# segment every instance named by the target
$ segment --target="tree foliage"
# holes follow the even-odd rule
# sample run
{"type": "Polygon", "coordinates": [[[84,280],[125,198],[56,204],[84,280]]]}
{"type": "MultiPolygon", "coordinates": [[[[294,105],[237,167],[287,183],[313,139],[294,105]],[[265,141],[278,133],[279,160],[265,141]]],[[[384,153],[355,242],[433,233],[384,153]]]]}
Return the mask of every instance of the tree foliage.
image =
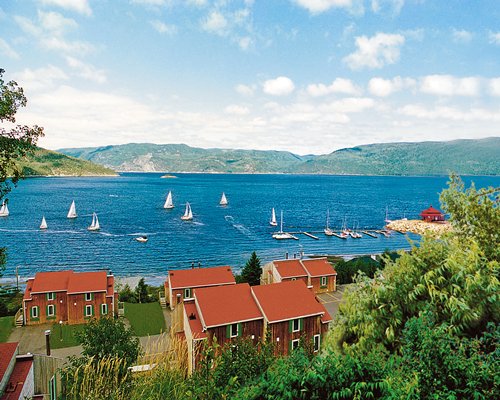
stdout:
{"type": "Polygon", "coordinates": [[[139,281],[135,290],[136,296],[139,303],[145,303],[149,301],[148,293],[148,289],[146,284],[144,278],[141,278],[139,281]]]}
{"type": "MultiPolygon", "coordinates": [[[[0,199],[4,197],[11,189],[12,185],[16,185],[19,179],[23,177],[23,172],[17,162],[28,153],[33,151],[39,137],[43,136],[43,128],[36,126],[32,127],[17,125],[11,129],[0,128],[0,199]],[[8,179],[10,175],[10,182],[8,179]]],[[[7,122],[13,124],[16,122],[15,115],[20,107],[25,107],[27,103],[27,99],[24,94],[23,89],[14,81],[5,82],[3,78],[4,70],[0,68],[0,123],[7,122]]]]}
{"type": "Polygon", "coordinates": [[[243,269],[241,275],[239,282],[242,283],[246,282],[251,286],[260,285],[260,278],[262,273],[262,269],[260,260],[257,255],[255,251],[252,253],[250,258],[243,269]]]}

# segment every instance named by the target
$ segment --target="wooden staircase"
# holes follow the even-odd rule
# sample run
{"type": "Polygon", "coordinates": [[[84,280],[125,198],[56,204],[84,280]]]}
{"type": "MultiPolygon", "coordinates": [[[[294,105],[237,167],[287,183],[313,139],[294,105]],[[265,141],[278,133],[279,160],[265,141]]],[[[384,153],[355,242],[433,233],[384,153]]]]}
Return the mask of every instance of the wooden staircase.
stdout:
{"type": "Polygon", "coordinates": [[[19,309],[15,315],[15,319],[14,317],[15,322],[15,326],[17,327],[21,327],[24,325],[24,321],[23,310],[21,309],[19,309]]]}
{"type": "Polygon", "coordinates": [[[166,298],[164,297],[162,297],[162,293],[160,290],[159,295],[159,301],[162,308],[166,309],[167,307],[166,298]]]}

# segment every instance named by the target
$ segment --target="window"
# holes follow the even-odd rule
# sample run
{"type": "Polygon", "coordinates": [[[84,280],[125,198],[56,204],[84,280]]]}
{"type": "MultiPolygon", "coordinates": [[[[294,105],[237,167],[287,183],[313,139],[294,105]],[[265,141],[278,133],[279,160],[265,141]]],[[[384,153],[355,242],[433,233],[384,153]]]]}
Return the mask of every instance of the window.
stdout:
{"type": "Polygon", "coordinates": [[[300,319],[294,319],[292,323],[292,332],[296,332],[300,331],[300,319]]]}
{"type": "Polygon", "coordinates": [[[292,340],[291,345],[291,349],[294,350],[298,348],[300,343],[300,339],[294,339],[296,340],[292,340]]]}
{"type": "Polygon", "coordinates": [[[91,301],[92,299],[92,293],[85,293],[85,301],[91,301]]]}
{"type": "Polygon", "coordinates": [[[47,317],[54,317],[55,315],[55,306],[52,304],[48,305],[47,306],[47,317]]]}
{"type": "Polygon", "coordinates": [[[38,319],[39,317],[39,311],[38,306],[35,306],[31,307],[31,318],[34,319],[38,319]]]}
{"type": "Polygon", "coordinates": [[[322,278],[321,276],[321,281],[320,283],[321,287],[326,287],[327,285],[327,278],[328,277],[324,276],[322,278]]]}
{"type": "Polygon", "coordinates": [[[49,400],[56,400],[57,398],[56,381],[55,376],[52,376],[52,377],[49,382],[49,400]]]}
{"type": "Polygon", "coordinates": [[[86,305],[85,308],[85,317],[91,317],[93,314],[93,306],[91,305],[86,305]]]}
{"type": "Polygon", "coordinates": [[[314,335],[314,352],[318,352],[320,348],[320,335],[318,334],[316,335],[314,335]]]}
{"type": "Polygon", "coordinates": [[[104,303],[105,304],[101,304],[101,315],[106,315],[108,312],[108,305],[104,303]]]}
{"type": "Polygon", "coordinates": [[[47,293],[47,300],[55,300],[55,293],[53,292],[49,293],[47,293]]]}
{"type": "Polygon", "coordinates": [[[238,324],[236,323],[234,324],[232,324],[230,328],[230,337],[237,337],[238,335],[238,324]]]}
{"type": "Polygon", "coordinates": [[[185,290],[184,288],[184,299],[188,299],[191,298],[191,290],[190,288],[186,288],[185,290]]]}

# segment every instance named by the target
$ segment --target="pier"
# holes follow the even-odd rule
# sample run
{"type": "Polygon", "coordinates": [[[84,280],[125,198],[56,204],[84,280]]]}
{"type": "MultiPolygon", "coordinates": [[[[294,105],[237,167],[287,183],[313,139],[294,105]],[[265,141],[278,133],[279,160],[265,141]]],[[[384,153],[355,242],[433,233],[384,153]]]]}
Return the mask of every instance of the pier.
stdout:
{"type": "Polygon", "coordinates": [[[379,237],[373,233],[369,232],[370,231],[362,230],[364,231],[360,231],[364,234],[371,237],[375,238],[379,237]]]}
{"type": "MultiPolygon", "coordinates": [[[[284,234],[289,235],[289,238],[296,240],[300,239],[295,235],[304,235],[312,239],[316,240],[320,240],[319,235],[324,235],[324,230],[311,229],[305,228],[308,230],[302,230],[298,227],[294,227],[298,230],[287,232],[283,232],[284,234]]],[[[372,229],[365,229],[360,231],[356,231],[368,236],[372,238],[380,238],[379,234],[389,239],[390,235],[390,232],[386,230],[374,228],[372,229]]],[[[341,232],[339,229],[337,232],[333,231],[331,235],[342,240],[347,240],[347,237],[341,236],[341,232]]],[[[352,238],[352,234],[348,236],[352,238]]],[[[355,239],[362,238],[360,237],[355,239]]]]}
{"type": "Polygon", "coordinates": [[[301,233],[304,234],[304,235],[316,240],[319,240],[319,237],[315,236],[310,233],[304,231],[304,232],[301,233]]]}

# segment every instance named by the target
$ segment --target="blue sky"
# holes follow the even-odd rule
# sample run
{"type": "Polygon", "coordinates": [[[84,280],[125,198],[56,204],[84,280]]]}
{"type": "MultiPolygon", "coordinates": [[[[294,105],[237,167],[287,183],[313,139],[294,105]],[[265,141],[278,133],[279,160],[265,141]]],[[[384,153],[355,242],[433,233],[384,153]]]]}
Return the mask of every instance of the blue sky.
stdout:
{"type": "Polygon", "coordinates": [[[133,142],[180,143],[201,147],[289,150],[301,154],[330,152],[339,148],[371,143],[398,141],[445,140],[500,136],[500,2],[496,0],[475,1],[439,0],[38,0],[0,1],[0,67],[6,69],[5,78],[16,80],[25,90],[30,103],[19,114],[17,123],[42,125],[47,135],[39,143],[47,148],[98,146],[133,142]]]}

